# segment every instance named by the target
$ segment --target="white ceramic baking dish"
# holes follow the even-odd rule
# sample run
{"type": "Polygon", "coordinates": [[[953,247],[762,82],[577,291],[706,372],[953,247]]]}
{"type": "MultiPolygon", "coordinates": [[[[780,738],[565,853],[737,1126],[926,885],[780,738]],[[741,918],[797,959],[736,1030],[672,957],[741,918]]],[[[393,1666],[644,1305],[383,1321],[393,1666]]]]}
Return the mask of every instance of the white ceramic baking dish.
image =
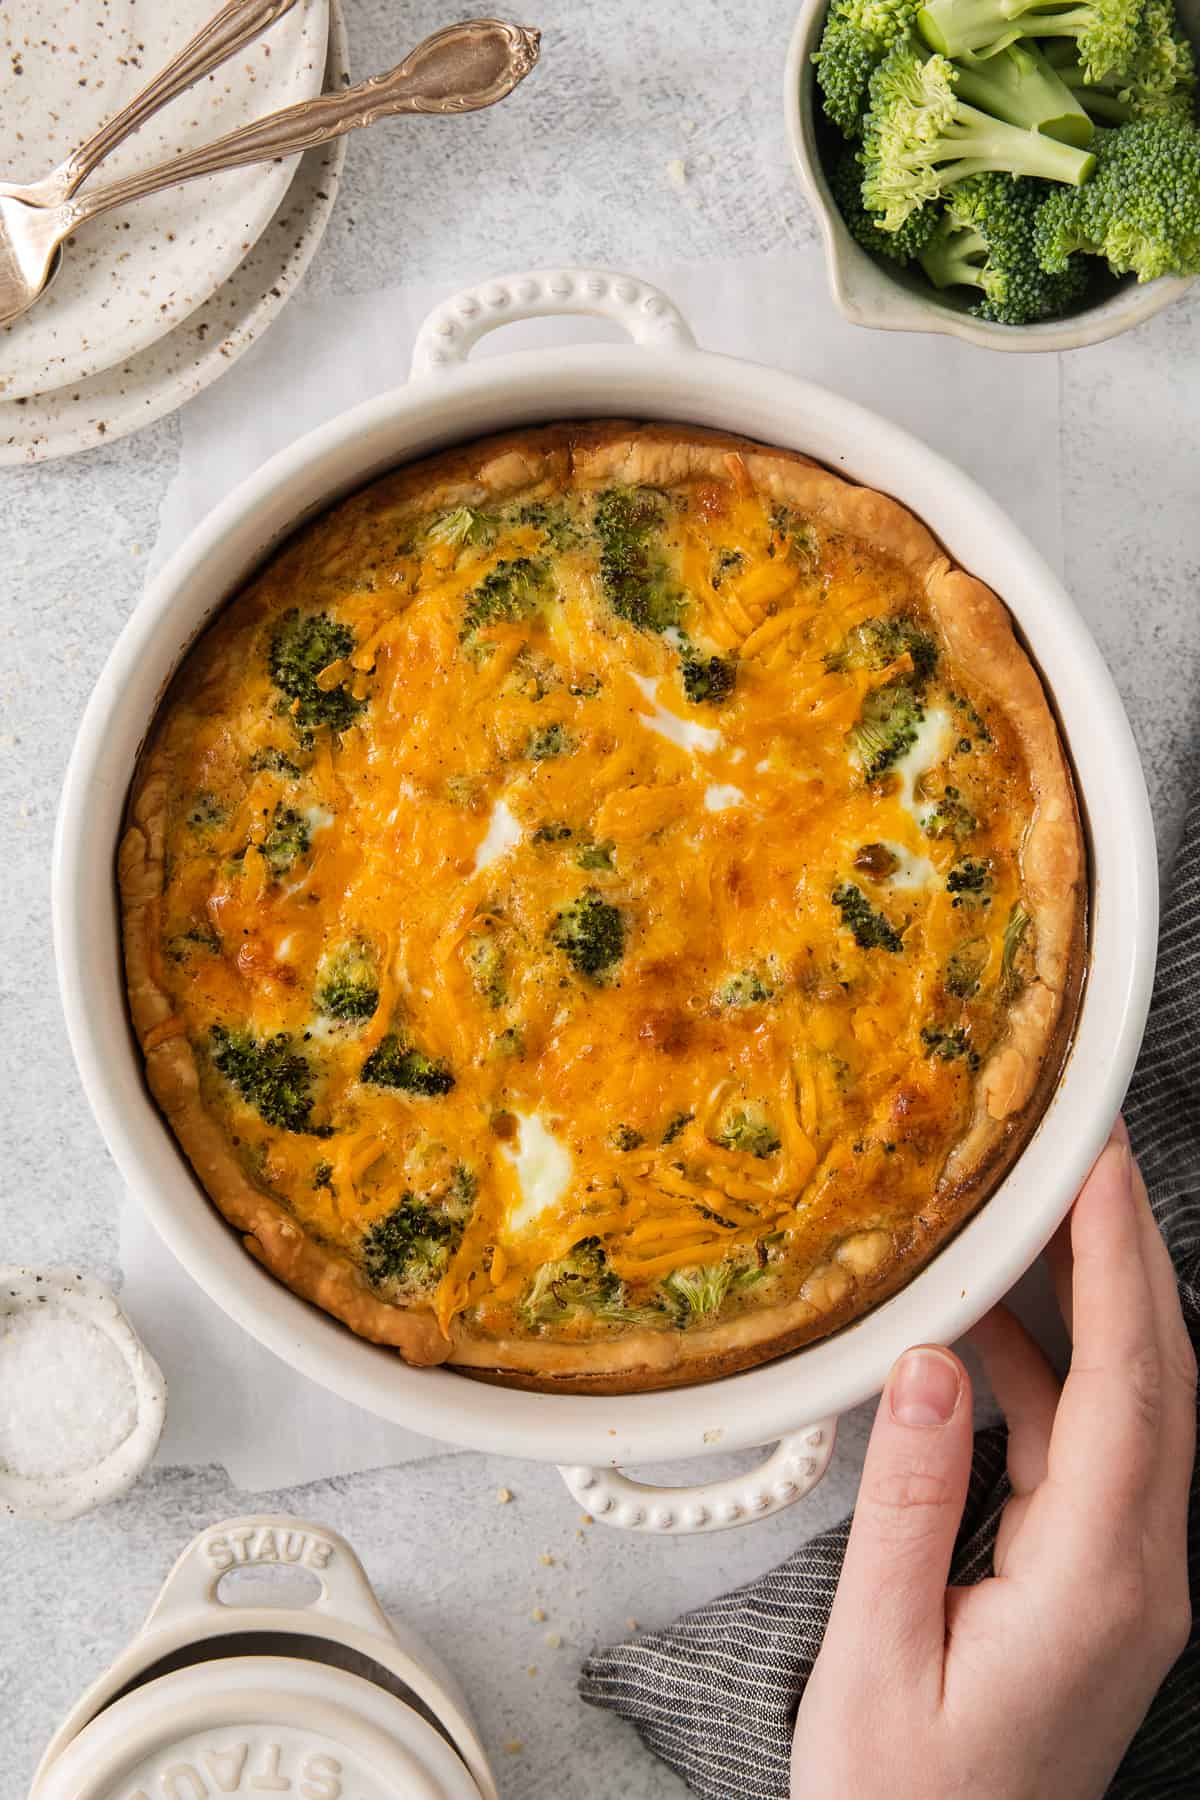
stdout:
{"type": "Polygon", "coordinates": [[[53,913],[63,1006],[82,1081],[119,1170],[174,1253],[229,1316],[299,1371],[361,1406],[441,1440],[560,1464],[586,1509],[611,1523],[662,1531],[712,1530],[772,1511],[804,1494],[826,1467],[837,1416],[878,1391],[894,1358],[912,1342],[955,1340],[1018,1280],[1055,1229],[1106,1136],[1133,1066],[1149,999],[1156,929],[1156,864],[1151,818],[1135,748],[1114,684],[1082,620],[1046,564],[994,502],[932,449],[853,403],[780,371],[702,351],[666,296],[629,277],[590,269],[533,273],[483,285],[441,305],[419,331],[410,383],[345,413],[273,458],[198,526],[151,585],[119,639],[86,710],[64,784],[55,850],[53,913]],[[907,1288],[851,1328],[788,1357],[721,1381],[680,1390],[612,1398],[541,1395],[483,1385],[444,1369],[410,1369],[391,1352],[359,1340],[264,1273],[206,1200],[148,1094],[125,1011],[113,861],[134,759],[165,684],[196,633],[283,537],[340,496],[398,462],[500,429],[554,419],[605,415],[699,422],[801,450],[904,501],[938,533],[952,555],[1006,598],[1055,697],[1087,812],[1092,874],[1090,973],[1069,1065],[1036,1135],[995,1195],[907,1288]],[[582,312],[620,321],[635,342],[517,353],[469,362],[478,338],[510,319],[582,312]],[[694,1489],[650,1489],[630,1482],[616,1467],[778,1443],[779,1449],[751,1475],[694,1489]]]}

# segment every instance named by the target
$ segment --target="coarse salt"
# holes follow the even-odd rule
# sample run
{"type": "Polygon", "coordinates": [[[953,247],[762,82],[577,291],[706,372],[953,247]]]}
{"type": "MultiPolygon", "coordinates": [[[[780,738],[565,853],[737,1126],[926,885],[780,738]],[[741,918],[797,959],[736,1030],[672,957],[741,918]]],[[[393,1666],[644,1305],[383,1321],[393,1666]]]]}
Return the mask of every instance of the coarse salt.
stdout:
{"type": "Polygon", "coordinates": [[[47,1304],[0,1315],[0,1465],[15,1475],[30,1478],[69,1475],[96,1467],[127,1439],[137,1423],[138,1398],[133,1376],[120,1350],[104,1332],[67,1309],[47,1304]]]}

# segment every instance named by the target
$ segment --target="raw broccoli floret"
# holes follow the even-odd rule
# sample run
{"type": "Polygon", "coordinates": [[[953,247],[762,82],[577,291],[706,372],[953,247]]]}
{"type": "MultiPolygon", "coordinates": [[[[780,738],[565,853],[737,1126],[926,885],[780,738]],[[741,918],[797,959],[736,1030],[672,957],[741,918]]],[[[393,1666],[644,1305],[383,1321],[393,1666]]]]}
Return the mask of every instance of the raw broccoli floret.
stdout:
{"type": "Polygon", "coordinates": [[[831,898],[841,913],[843,926],[849,930],[861,949],[885,949],[893,953],[902,951],[903,945],[902,934],[894,928],[889,920],[870,905],[860,888],[851,883],[843,883],[833,891],[831,898]]]}
{"type": "Polygon", "coordinates": [[[1135,56],[1143,0],[1079,0],[1078,4],[1062,4],[1062,0],[931,0],[918,11],[918,30],[932,49],[946,56],[985,58],[1023,38],[1068,38],[1074,40],[1089,79],[1100,80],[1127,67],[1135,56]]]}
{"type": "Polygon", "coordinates": [[[736,679],[736,660],[714,655],[706,657],[687,657],[681,665],[681,677],[686,698],[693,703],[707,702],[717,704],[725,700],[733,691],[736,679]]]}
{"type": "Polygon", "coordinates": [[[370,1017],[376,1009],[379,995],[377,966],[374,954],[368,946],[359,941],[353,941],[340,947],[322,960],[315,996],[317,1006],[324,1015],[341,1020],[360,1020],[370,1017]]]}
{"type": "Polygon", "coordinates": [[[917,8],[916,0],[834,0],[827,15],[821,43],[813,58],[825,113],[849,139],[858,136],[862,117],[866,108],[868,84],[873,70],[896,41],[907,34],[914,24],[917,8]]]}
{"type": "Polygon", "coordinates": [[[1088,282],[1088,268],[1081,258],[1071,258],[1062,274],[1049,273],[1040,266],[1035,245],[1035,224],[1049,189],[1045,184],[988,173],[956,185],[937,231],[920,256],[921,267],[937,288],[959,285],[977,288],[984,297],[971,311],[992,322],[1018,326],[1062,315],[1082,297],[1088,282]]]}
{"type": "Polygon", "coordinates": [[[1000,120],[1083,148],[1090,144],[1096,128],[1083,105],[1038,46],[1026,43],[1013,45],[986,59],[957,65],[956,91],[961,99],[1000,120]]]}
{"type": "Polygon", "coordinates": [[[919,692],[909,681],[898,680],[875,689],[866,696],[857,726],[850,732],[850,739],[859,757],[868,781],[876,778],[904,755],[916,743],[919,727],[924,718],[924,710],[919,692]]]}
{"type": "Polygon", "coordinates": [[[303,614],[293,609],[283,616],[271,639],[267,661],[271,679],[292,704],[287,708],[302,738],[316,728],[324,725],[335,731],[345,730],[363,710],[365,701],[353,697],[346,678],[328,689],[318,685],[318,677],[331,665],[349,660],[355,646],[352,630],[323,614],[303,614]]]}
{"type": "Polygon", "coordinates": [[[728,1148],[763,1159],[778,1151],[781,1143],[779,1136],[764,1114],[758,1108],[747,1108],[732,1112],[724,1122],[714,1141],[728,1148]]]}
{"type": "Polygon", "coordinates": [[[215,1025],[209,1035],[209,1055],[214,1066],[245,1101],[256,1109],[266,1124],[292,1132],[328,1137],[331,1127],[312,1127],[310,1120],[314,1101],[312,1091],[313,1072],[306,1058],[297,1051],[285,1032],[260,1040],[248,1032],[232,1032],[215,1025]]]}
{"type": "Polygon", "coordinates": [[[529,617],[550,592],[550,577],[547,563],[528,557],[501,561],[469,591],[459,637],[465,641],[482,629],[499,622],[515,622],[529,617]]]}
{"type": "Polygon", "coordinates": [[[1186,276],[1200,273],[1200,134],[1194,126],[1172,117],[1137,119],[1112,131],[1098,133],[1096,171],[1080,191],[1052,191],[1041,208],[1034,228],[1040,263],[1051,272],[1063,271],[1076,251],[1105,257],[1114,274],[1134,273],[1141,283],[1168,275],[1186,276]]]}
{"type": "Polygon", "coordinates": [[[307,822],[295,809],[276,804],[268,830],[259,848],[273,876],[279,879],[310,847],[310,834],[307,822]]]}
{"type": "Polygon", "coordinates": [[[873,75],[870,88],[871,106],[864,124],[863,167],[863,200],[868,209],[881,215],[882,229],[895,231],[919,208],[946,196],[955,184],[975,174],[991,171],[1042,178],[1069,184],[1083,183],[1096,163],[1092,153],[996,118],[961,98],[956,89],[959,71],[945,56],[935,55],[925,60],[906,42],[893,50],[873,75]]]}
{"type": "Polygon", "coordinates": [[[445,1095],[455,1086],[455,1078],[446,1062],[428,1056],[392,1033],[386,1036],[368,1057],[361,1071],[361,1078],[364,1082],[429,1097],[445,1095]]]}
{"type": "Polygon", "coordinates": [[[826,668],[832,672],[862,669],[878,672],[888,668],[906,654],[911,658],[913,676],[918,684],[924,684],[936,671],[938,651],[935,639],[917,620],[908,615],[891,615],[868,620],[853,629],[836,649],[827,654],[824,660],[826,668]]]}
{"type": "Polygon", "coordinates": [[[444,1191],[422,1199],[407,1191],[392,1210],[374,1223],[360,1240],[366,1274],[375,1282],[426,1291],[440,1279],[459,1245],[476,1189],[475,1178],[460,1166],[444,1191]]]}
{"type": "Polygon", "coordinates": [[[661,632],[680,623],[684,604],[683,596],[669,574],[664,558],[655,549],[654,540],[663,525],[665,504],[661,496],[646,488],[608,488],[596,498],[593,526],[600,548],[600,576],[606,597],[616,616],[642,629],[661,632]]]}
{"type": "Polygon", "coordinates": [[[1136,49],[1131,63],[1100,81],[1090,80],[1078,57],[1076,46],[1067,40],[1047,44],[1046,57],[1091,116],[1102,125],[1120,124],[1134,118],[1171,114],[1189,121],[1193,119],[1196,93],[1196,66],[1193,45],[1179,26],[1171,0],[1146,0],[1138,31],[1136,49]]]}
{"type": "Polygon", "coordinates": [[[619,909],[603,900],[597,890],[589,888],[567,907],[555,915],[549,931],[550,941],[564,953],[574,968],[582,975],[596,980],[618,962],[623,954],[625,939],[625,922],[619,909]]]}
{"type": "Polygon", "coordinates": [[[830,177],[830,187],[842,218],[852,237],[867,251],[904,267],[917,256],[937,227],[939,212],[936,206],[930,205],[914,211],[897,231],[884,230],[877,215],[867,210],[862,201],[863,168],[857,150],[847,146],[836,162],[830,177]]]}

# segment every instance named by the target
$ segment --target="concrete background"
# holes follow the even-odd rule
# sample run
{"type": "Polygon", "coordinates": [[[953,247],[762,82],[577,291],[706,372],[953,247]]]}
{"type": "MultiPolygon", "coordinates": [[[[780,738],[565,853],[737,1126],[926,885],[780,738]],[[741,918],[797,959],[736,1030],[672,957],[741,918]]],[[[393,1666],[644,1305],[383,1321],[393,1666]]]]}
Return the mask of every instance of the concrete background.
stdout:
{"type": "MultiPolygon", "coordinates": [[[[234,1490],[221,1468],[158,1468],[125,1500],[70,1527],[0,1525],[0,1800],[22,1796],[41,1746],[76,1695],[133,1633],[178,1548],[200,1527],[239,1511],[288,1509],[334,1525],[359,1549],[385,1603],[437,1642],[468,1688],[507,1798],[640,1796],[666,1800],[685,1791],[620,1722],[581,1706],[573,1688],[578,1659],[592,1643],[625,1634],[629,1619],[656,1624],[765,1568],[850,1506],[870,1412],[845,1421],[832,1477],[799,1512],[705,1541],[642,1542],[583,1524],[552,1472],[495,1457],[452,1456],[251,1498],[234,1490]]],[[[476,119],[386,125],[351,142],[343,191],[306,291],[330,297],[415,279],[453,287],[491,273],[572,261],[631,267],[665,258],[692,261],[816,245],[815,227],[791,172],[781,117],[779,78],[792,15],[787,0],[641,0],[539,0],[528,13],[544,30],[544,65],[517,103],[476,119]],[[683,191],[667,172],[674,158],[686,166],[683,191]]],[[[114,445],[0,480],[0,810],[7,848],[0,915],[2,1259],[84,1269],[115,1282],[118,1186],[74,1075],[59,1016],[50,942],[47,875],[57,793],[76,722],[99,667],[138,595],[162,497],[179,455],[176,417],[114,445]]],[[[1117,676],[1144,758],[1165,857],[1178,830],[1189,747],[1200,732],[1200,543],[1196,443],[1200,406],[1200,287],[1187,300],[1116,343],[1044,361],[1045,379],[1060,386],[1059,441],[1027,444],[1030,483],[1060,467],[1065,576],[1117,676]]],[[[422,0],[399,9],[382,0],[347,0],[355,74],[381,69],[455,12],[422,0]]],[[[903,355],[904,339],[862,333],[863,359],[903,355]]]]}

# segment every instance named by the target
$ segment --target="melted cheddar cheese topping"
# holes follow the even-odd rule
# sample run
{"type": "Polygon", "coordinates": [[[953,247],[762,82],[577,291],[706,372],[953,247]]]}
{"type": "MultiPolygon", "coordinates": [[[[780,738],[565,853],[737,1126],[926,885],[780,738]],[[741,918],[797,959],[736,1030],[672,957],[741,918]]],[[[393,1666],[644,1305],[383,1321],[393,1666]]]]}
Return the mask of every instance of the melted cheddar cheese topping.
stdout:
{"type": "Polygon", "coordinates": [[[1004,719],[950,663],[909,575],[876,548],[769,505],[736,478],[695,480],[667,490],[542,486],[494,508],[422,510],[371,489],[303,536],[224,614],[188,658],[158,725],[154,754],[167,772],[166,880],[157,920],[155,973],[194,1052],[204,1098],[248,1174],[320,1244],[349,1259],[381,1298],[485,1335],[584,1339],[646,1325],[672,1329],[796,1295],[844,1240],[865,1264],[921,1213],[972,1113],[975,1070],[1001,1040],[1032,949],[1019,858],[1032,811],[1029,778],[1004,719]]]}

